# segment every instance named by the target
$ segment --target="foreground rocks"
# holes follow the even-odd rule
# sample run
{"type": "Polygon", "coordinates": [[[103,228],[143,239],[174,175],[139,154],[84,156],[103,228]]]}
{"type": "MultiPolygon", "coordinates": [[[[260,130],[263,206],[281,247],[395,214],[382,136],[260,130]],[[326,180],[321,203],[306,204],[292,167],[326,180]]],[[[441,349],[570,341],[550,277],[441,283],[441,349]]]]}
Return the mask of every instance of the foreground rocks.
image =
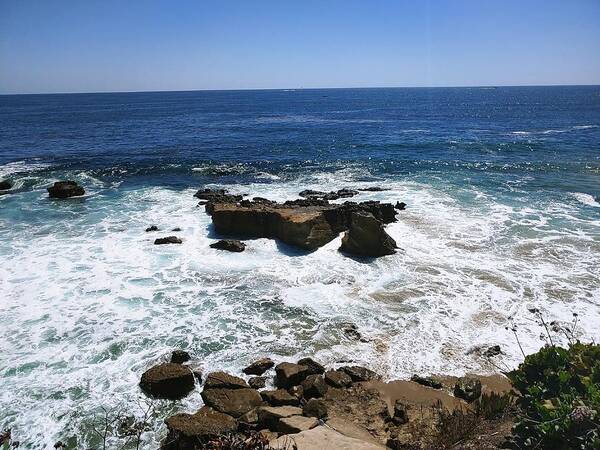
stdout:
{"type": "Polygon", "coordinates": [[[59,181],[54,183],[51,187],[47,188],[48,193],[50,198],[60,199],[64,199],[77,196],[83,196],[85,192],[84,188],[80,186],[74,181],[59,181]]]}
{"type": "Polygon", "coordinates": [[[140,385],[141,389],[151,397],[171,399],[173,400],[183,398],[194,389],[194,376],[192,371],[187,367],[180,364],[170,363],[163,363],[153,367],[144,372],[141,378],[140,385]]]}

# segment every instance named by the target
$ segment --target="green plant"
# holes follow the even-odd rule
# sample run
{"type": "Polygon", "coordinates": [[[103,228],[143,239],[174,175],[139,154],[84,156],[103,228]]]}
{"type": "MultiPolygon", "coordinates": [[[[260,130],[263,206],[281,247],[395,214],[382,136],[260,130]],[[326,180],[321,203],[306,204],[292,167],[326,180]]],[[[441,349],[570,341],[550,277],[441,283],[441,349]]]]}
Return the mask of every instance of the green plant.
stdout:
{"type": "Polygon", "coordinates": [[[600,449],[600,346],[595,344],[583,344],[579,342],[572,342],[567,349],[553,345],[547,345],[537,353],[527,356],[518,369],[508,374],[514,387],[521,395],[517,402],[521,412],[515,425],[509,447],[515,449],[581,450],[600,449]]]}

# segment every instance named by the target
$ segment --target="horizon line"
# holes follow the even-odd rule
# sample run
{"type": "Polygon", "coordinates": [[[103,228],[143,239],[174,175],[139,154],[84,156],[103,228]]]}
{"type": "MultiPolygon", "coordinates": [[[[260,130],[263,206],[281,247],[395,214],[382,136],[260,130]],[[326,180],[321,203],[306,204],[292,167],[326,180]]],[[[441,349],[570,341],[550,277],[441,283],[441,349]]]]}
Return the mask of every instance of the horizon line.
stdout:
{"type": "Polygon", "coordinates": [[[453,85],[445,86],[441,85],[425,86],[383,86],[327,87],[307,87],[263,88],[240,88],[210,89],[177,89],[155,90],[132,90],[102,91],[38,92],[28,92],[0,93],[0,96],[41,95],[49,95],[116,94],[145,93],[175,93],[198,92],[229,92],[252,91],[302,91],[319,90],[384,89],[456,89],[460,88],[467,89],[486,89],[505,88],[528,87],[591,87],[600,86],[600,84],[527,84],[505,85],[453,85]]]}

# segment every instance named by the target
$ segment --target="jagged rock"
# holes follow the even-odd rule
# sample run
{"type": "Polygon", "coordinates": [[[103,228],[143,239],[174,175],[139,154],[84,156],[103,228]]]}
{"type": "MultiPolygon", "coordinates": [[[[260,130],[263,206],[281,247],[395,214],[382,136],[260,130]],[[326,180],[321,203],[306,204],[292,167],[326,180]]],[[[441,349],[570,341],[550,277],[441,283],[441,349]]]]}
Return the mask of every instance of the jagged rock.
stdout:
{"type": "Polygon", "coordinates": [[[252,377],[248,380],[248,384],[251,388],[256,389],[260,389],[265,387],[266,385],[267,377],[258,376],[256,377],[252,377]]]}
{"type": "Polygon", "coordinates": [[[284,389],[278,389],[272,390],[263,391],[260,393],[263,400],[272,406],[284,406],[288,405],[292,406],[296,406],[299,404],[299,400],[297,397],[293,396],[287,391],[284,389]]]}
{"type": "Polygon", "coordinates": [[[342,245],[340,249],[345,252],[357,255],[376,257],[394,254],[397,247],[395,242],[385,231],[381,222],[375,218],[372,214],[364,212],[354,212],[352,216],[349,231],[347,231],[342,239],[342,245]]]}
{"type": "Polygon", "coordinates": [[[303,406],[303,414],[306,416],[321,418],[328,417],[328,409],[326,404],[323,400],[312,398],[303,406]]]}
{"type": "Polygon", "coordinates": [[[205,404],[221,412],[237,418],[254,408],[262,405],[262,398],[257,390],[249,388],[243,389],[204,389],[201,395],[205,404]]]}
{"type": "Polygon", "coordinates": [[[313,417],[307,417],[298,415],[280,419],[276,430],[284,434],[289,434],[298,433],[304,431],[309,430],[319,425],[319,421],[313,417]]]}
{"type": "Polygon", "coordinates": [[[402,202],[397,202],[394,207],[395,209],[400,210],[405,210],[406,206],[407,206],[406,203],[402,202]]]}
{"type": "Polygon", "coordinates": [[[406,407],[401,401],[397,400],[394,404],[394,409],[391,418],[391,422],[398,426],[407,423],[409,419],[408,418],[406,407]]]}
{"type": "Polygon", "coordinates": [[[289,201],[283,204],[255,202],[246,201],[240,204],[231,202],[209,202],[206,206],[206,211],[211,215],[213,224],[216,232],[221,234],[257,237],[278,238],[285,243],[309,250],[313,250],[322,246],[334,239],[341,232],[349,229],[351,213],[359,211],[369,212],[384,223],[389,223],[395,221],[395,212],[391,204],[382,204],[378,202],[365,202],[361,203],[347,202],[340,205],[318,200],[289,201]]]}
{"type": "Polygon", "coordinates": [[[302,365],[285,362],[278,364],[275,368],[276,373],[275,384],[277,386],[286,389],[299,384],[311,373],[308,367],[302,365]]]}
{"type": "Polygon", "coordinates": [[[46,188],[49,193],[49,197],[52,198],[63,199],[76,196],[81,196],[85,194],[84,188],[80,186],[74,181],[68,180],[70,181],[59,181],[54,183],[52,187],[46,188]]]}
{"type": "Polygon", "coordinates": [[[156,225],[152,225],[144,230],[147,232],[152,232],[159,231],[159,229],[156,225]]]}
{"type": "Polygon", "coordinates": [[[314,374],[309,376],[302,382],[303,394],[304,398],[306,399],[322,397],[328,391],[328,386],[325,381],[323,377],[319,374],[314,374]]]}
{"type": "Polygon", "coordinates": [[[189,353],[183,350],[175,350],[172,352],[171,359],[171,363],[182,364],[190,360],[191,359],[189,353]]]}
{"type": "Polygon", "coordinates": [[[165,450],[192,450],[209,440],[225,434],[234,433],[237,429],[237,424],[234,418],[205,406],[194,414],[181,413],[170,417],[165,420],[168,431],[168,435],[162,448],[165,450]]]}
{"type": "Polygon", "coordinates": [[[302,409],[292,406],[266,407],[265,406],[257,408],[258,418],[258,423],[260,427],[275,430],[280,419],[302,414],[302,409]]]}
{"type": "Polygon", "coordinates": [[[185,366],[179,364],[169,363],[163,363],[149,369],[141,375],[140,388],[147,394],[153,397],[158,398],[177,399],[185,397],[188,393],[194,389],[194,376],[191,370],[185,366]]]}
{"type": "Polygon", "coordinates": [[[246,244],[238,240],[227,239],[223,240],[219,240],[218,242],[210,244],[210,248],[224,250],[232,252],[242,252],[246,249],[246,244]]]}
{"type": "Polygon", "coordinates": [[[411,377],[411,381],[412,381],[421,385],[429,387],[436,389],[440,389],[443,387],[442,383],[441,383],[430,377],[423,377],[416,374],[411,377]]]}
{"type": "Polygon", "coordinates": [[[303,358],[298,361],[298,364],[301,365],[306,366],[309,370],[311,375],[316,374],[323,374],[325,371],[325,367],[311,358],[307,357],[308,358],[303,358]]]}
{"type": "Polygon", "coordinates": [[[337,370],[333,370],[325,372],[325,381],[330,385],[337,388],[343,388],[348,386],[352,384],[352,380],[349,375],[344,372],[337,370]]]}
{"type": "Polygon", "coordinates": [[[345,366],[338,369],[349,375],[353,382],[361,382],[375,380],[380,378],[378,374],[371,370],[364,367],[358,366],[345,366]]]}
{"type": "Polygon", "coordinates": [[[461,377],[456,383],[454,387],[454,393],[455,397],[461,398],[470,403],[478,399],[481,395],[482,390],[482,386],[481,381],[475,378],[467,377],[461,377]]]}
{"type": "Polygon", "coordinates": [[[8,190],[12,188],[13,184],[11,181],[7,180],[4,180],[0,181],[0,190],[8,190]]]}
{"type": "Polygon", "coordinates": [[[213,372],[208,375],[204,385],[204,390],[211,389],[244,389],[249,387],[245,380],[241,378],[233,376],[221,371],[216,371],[218,372],[213,372]]]}
{"type": "Polygon", "coordinates": [[[269,358],[263,358],[256,361],[243,369],[243,373],[250,375],[261,375],[274,366],[274,362],[269,358]]]}
{"type": "Polygon", "coordinates": [[[181,244],[182,240],[179,238],[175,236],[167,236],[169,237],[159,238],[155,239],[154,244],[155,245],[176,244],[181,244]]]}

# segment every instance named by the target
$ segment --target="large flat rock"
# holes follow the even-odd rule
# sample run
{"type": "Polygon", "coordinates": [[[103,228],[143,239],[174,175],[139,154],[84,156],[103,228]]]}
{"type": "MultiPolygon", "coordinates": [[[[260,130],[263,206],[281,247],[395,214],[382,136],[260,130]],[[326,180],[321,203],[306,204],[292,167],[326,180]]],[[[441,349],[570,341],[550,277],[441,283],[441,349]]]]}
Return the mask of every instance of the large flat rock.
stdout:
{"type": "Polygon", "coordinates": [[[315,428],[295,434],[291,434],[283,436],[271,443],[276,448],[290,448],[291,445],[295,445],[297,450],[383,450],[385,446],[347,436],[325,426],[319,426],[315,428]]]}

